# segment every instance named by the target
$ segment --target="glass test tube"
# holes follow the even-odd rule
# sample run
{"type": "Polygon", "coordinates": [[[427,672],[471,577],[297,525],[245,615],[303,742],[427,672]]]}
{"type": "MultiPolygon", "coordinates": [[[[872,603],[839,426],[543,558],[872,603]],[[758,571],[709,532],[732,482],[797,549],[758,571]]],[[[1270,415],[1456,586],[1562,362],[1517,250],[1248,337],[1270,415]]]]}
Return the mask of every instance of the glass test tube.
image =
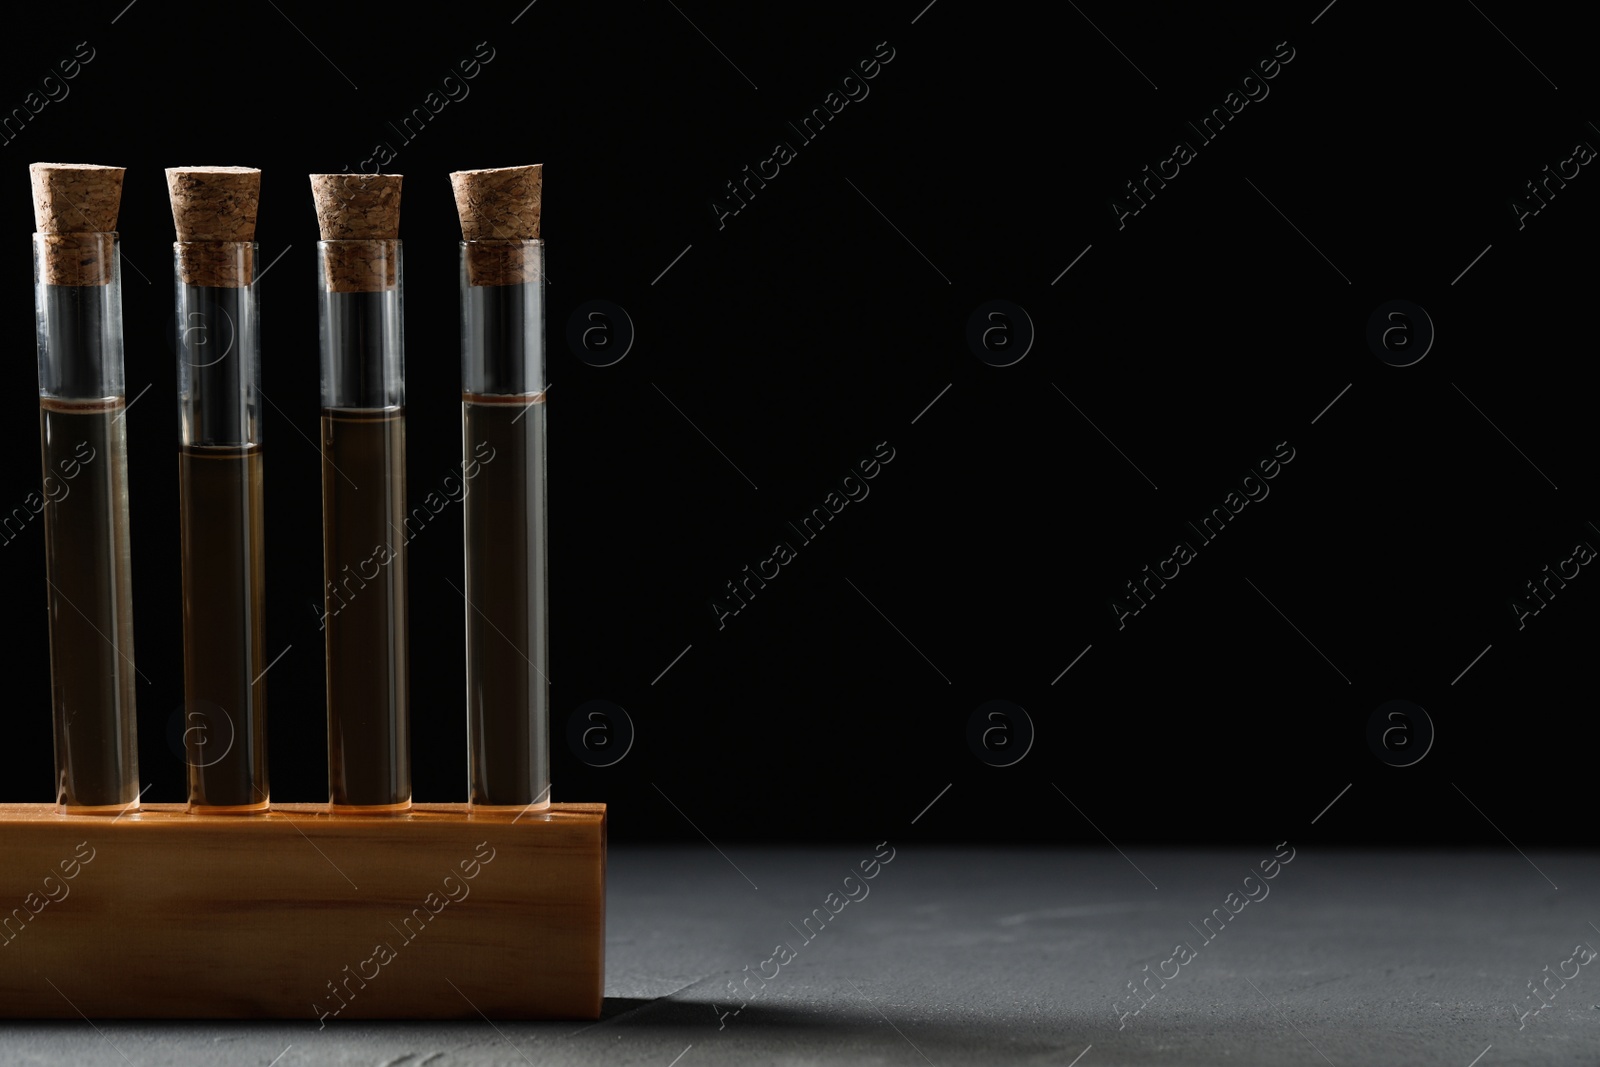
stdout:
{"type": "Polygon", "coordinates": [[[547,582],[546,451],[543,242],[536,240],[468,240],[461,244],[463,445],[469,790],[470,804],[540,810],[550,805],[547,582]]]}
{"type": "Polygon", "coordinates": [[[373,814],[407,811],[411,803],[406,545],[403,316],[400,241],[392,239],[322,241],[317,245],[321,335],[322,467],[327,701],[331,805],[334,809],[373,814]],[[363,291],[347,291],[350,262],[358,262],[373,279],[363,291]]]}
{"type": "Polygon", "coordinates": [[[185,747],[190,808],[210,813],[246,813],[269,808],[265,683],[263,500],[258,309],[253,270],[258,249],[252,242],[214,242],[174,245],[180,429],[179,462],[184,620],[185,747]],[[227,284],[188,284],[185,256],[204,256],[207,280],[227,284]]]}
{"type": "Polygon", "coordinates": [[[129,534],[126,418],[119,245],[116,233],[34,234],[38,364],[45,501],[44,519],[57,804],[67,814],[121,813],[136,805],[139,797],[129,534]]]}

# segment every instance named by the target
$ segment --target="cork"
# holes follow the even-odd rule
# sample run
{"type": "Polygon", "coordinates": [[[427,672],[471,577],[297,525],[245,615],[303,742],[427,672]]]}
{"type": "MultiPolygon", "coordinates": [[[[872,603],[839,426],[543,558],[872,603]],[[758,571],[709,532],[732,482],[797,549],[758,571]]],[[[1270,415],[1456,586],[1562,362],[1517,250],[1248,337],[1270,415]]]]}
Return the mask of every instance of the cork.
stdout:
{"type": "Polygon", "coordinates": [[[248,288],[253,278],[253,253],[250,246],[255,237],[261,171],[245,167],[184,167],[166,169],[169,193],[177,237],[179,274],[185,285],[248,288]]]}
{"type": "Polygon", "coordinates": [[[537,265],[522,242],[539,239],[542,192],[542,163],[526,166],[459,171],[450,174],[467,251],[468,282],[474,286],[511,285],[538,280],[537,265]]]}
{"type": "Polygon", "coordinates": [[[319,228],[324,279],[329,292],[374,292],[394,289],[398,283],[399,244],[398,235],[402,174],[310,174],[319,228]]]}
{"type": "Polygon", "coordinates": [[[115,232],[120,205],[125,168],[83,164],[37,163],[29,165],[37,233],[64,234],[115,232]]]}
{"type": "Polygon", "coordinates": [[[45,284],[84,286],[109,284],[112,276],[112,256],[125,168],[82,164],[37,163],[30,165],[33,205],[37,232],[42,235],[40,268],[45,284]]]}

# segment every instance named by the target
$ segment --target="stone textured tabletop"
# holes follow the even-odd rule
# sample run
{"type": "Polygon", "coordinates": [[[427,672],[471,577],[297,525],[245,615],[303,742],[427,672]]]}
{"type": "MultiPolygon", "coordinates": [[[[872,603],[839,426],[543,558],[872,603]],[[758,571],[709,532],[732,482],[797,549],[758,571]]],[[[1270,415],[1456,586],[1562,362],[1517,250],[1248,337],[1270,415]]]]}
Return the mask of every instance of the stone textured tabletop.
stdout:
{"type": "Polygon", "coordinates": [[[597,1023],[513,1023],[474,1018],[447,1024],[344,1022],[289,1021],[218,1023],[93,1021],[0,1024],[0,1063],[99,1065],[516,1065],[898,1064],[1223,1065],[1593,1065],[1600,1056],[1600,967],[1589,965],[1600,905],[1583,887],[1600,884],[1600,858],[1580,853],[1346,851],[1266,845],[1254,850],[940,848],[915,844],[817,848],[757,848],[724,842],[722,847],[612,848],[608,913],[607,1007],[597,1023]],[[742,1003],[729,992],[730,982],[756,973],[742,1003]]]}

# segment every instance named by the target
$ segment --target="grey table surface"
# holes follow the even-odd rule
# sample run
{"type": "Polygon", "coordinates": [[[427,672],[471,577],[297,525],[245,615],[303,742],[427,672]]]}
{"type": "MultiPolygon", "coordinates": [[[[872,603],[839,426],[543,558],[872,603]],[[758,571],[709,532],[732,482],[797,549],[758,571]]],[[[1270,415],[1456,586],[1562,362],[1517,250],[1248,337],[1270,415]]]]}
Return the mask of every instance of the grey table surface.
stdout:
{"type": "Polygon", "coordinates": [[[605,1014],[596,1022],[532,1023],[472,1019],[447,1023],[327,1021],[215,1022],[70,1021],[0,1023],[0,1063],[100,1065],[487,1065],[928,1064],[1184,1065],[1600,1064],[1600,966],[1575,947],[1600,943],[1600,856],[1574,852],[1356,852],[1300,847],[1270,881],[1246,879],[1275,849],[970,849],[901,844],[869,883],[844,881],[875,843],[855,846],[820,848],[613,847],[610,856],[605,1014]],[[799,928],[818,907],[830,921],[807,942],[799,928]],[[749,981],[742,1009],[728,983],[756,971],[774,977],[749,981]],[[1149,991],[1136,1000],[1127,988],[1136,979],[1149,991]],[[1536,1001],[1528,984],[1537,978],[1547,991],[1536,1001]]]}

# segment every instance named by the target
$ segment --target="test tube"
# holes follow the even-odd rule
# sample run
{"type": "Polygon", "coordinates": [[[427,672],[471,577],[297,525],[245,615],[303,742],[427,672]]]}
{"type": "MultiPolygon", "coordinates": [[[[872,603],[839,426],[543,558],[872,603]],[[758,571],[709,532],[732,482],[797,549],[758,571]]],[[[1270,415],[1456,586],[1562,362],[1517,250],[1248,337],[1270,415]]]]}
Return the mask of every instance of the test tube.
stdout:
{"type": "Polygon", "coordinates": [[[267,755],[262,453],[255,231],[261,171],[242,167],[171,168],[166,172],[177,237],[174,249],[178,370],[180,515],[183,595],[184,741],[190,810],[216,814],[249,814],[270,807],[267,755]]]}
{"type": "Polygon", "coordinates": [[[43,505],[57,806],[65,814],[117,814],[137,808],[139,796],[129,533],[126,415],[119,243],[116,229],[124,170],[116,167],[43,163],[30,166],[36,229],[33,240],[44,501],[43,505]]]}
{"type": "Polygon", "coordinates": [[[401,176],[345,174],[311,175],[321,237],[317,257],[321,339],[322,464],[326,677],[331,809],[360,814],[405,813],[411,806],[405,478],[404,368],[401,248],[398,231],[401,176]]]}
{"type": "Polygon", "coordinates": [[[543,242],[540,238],[541,165],[456,172],[451,175],[464,239],[461,245],[463,452],[469,804],[474,807],[544,810],[550,806],[546,469],[546,405],[543,242]]]}

